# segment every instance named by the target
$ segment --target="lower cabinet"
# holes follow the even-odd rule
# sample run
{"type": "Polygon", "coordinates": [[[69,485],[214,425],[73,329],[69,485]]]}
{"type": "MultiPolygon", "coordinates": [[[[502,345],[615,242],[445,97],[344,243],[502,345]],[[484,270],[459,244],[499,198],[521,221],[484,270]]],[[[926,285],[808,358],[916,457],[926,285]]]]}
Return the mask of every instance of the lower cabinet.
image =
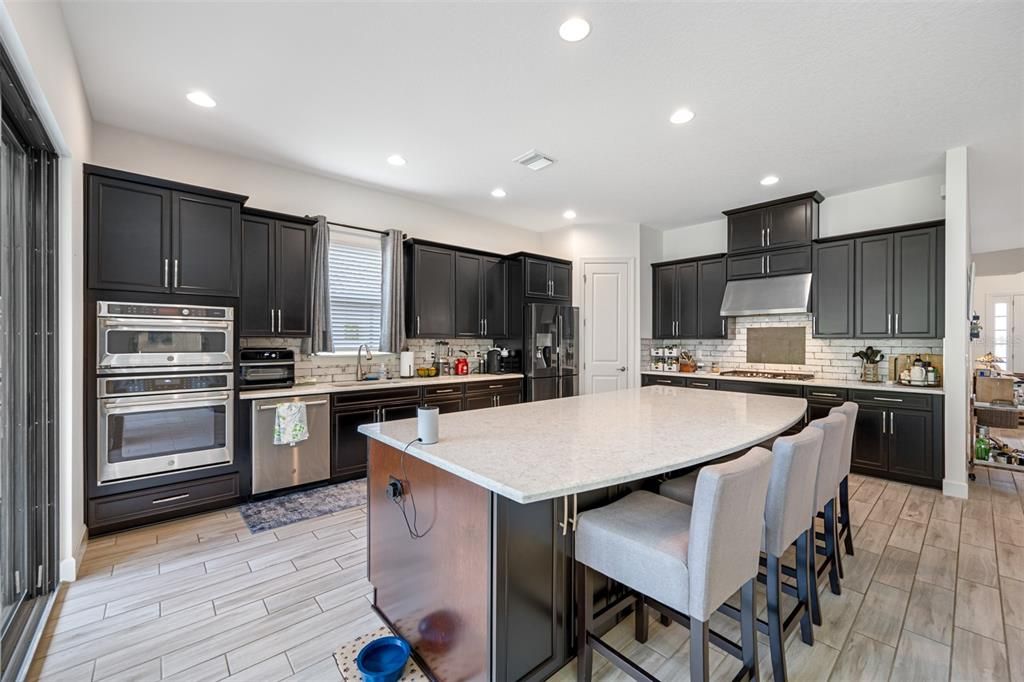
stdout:
{"type": "Polygon", "coordinates": [[[366,437],[357,431],[360,425],[377,422],[377,407],[373,405],[360,405],[333,410],[331,474],[333,478],[355,478],[365,475],[367,464],[366,437]]]}
{"type": "Polygon", "coordinates": [[[160,521],[177,516],[225,506],[238,502],[240,497],[240,482],[238,472],[225,475],[149,488],[140,491],[125,493],[89,500],[87,523],[93,535],[160,521]]]}
{"type": "Polygon", "coordinates": [[[944,419],[942,396],[910,393],[860,391],[850,391],[850,399],[858,403],[859,409],[854,441],[851,471],[884,477],[920,485],[940,486],[943,477],[944,453],[942,436],[944,419]]]}

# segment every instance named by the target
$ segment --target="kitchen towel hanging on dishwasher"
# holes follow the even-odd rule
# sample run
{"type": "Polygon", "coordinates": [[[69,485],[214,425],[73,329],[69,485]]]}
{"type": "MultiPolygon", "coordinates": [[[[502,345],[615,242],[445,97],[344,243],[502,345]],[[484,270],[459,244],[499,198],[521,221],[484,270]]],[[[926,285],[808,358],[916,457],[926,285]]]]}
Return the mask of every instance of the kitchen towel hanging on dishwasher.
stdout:
{"type": "Polygon", "coordinates": [[[293,445],[309,438],[306,407],[305,402],[289,402],[276,405],[273,439],[274,445],[293,445]]]}

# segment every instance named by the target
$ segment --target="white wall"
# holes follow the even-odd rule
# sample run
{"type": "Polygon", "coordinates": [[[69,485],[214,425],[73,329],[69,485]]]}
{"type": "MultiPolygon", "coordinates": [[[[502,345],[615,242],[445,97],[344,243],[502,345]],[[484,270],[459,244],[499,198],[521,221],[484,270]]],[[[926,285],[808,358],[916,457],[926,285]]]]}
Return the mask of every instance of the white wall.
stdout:
{"type": "Polygon", "coordinates": [[[709,222],[666,230],[663,235],[663,260],[670,260],[694,257],[727,252],[727,219],[723,218],[709,222]]]}
{"type": "MultiPolygon", "coordinates": [[[[653,292],[653,282],[651,265],[663,259],[663,235],[660,231],[641,224],[639,231],[639,266],[638,270],[640,302],[652,302],[653,292]]],[[[639,328],[639,333],[642,338],[650,338],[653,334],[652,304],[640,305],[639,328]]]]}
{"type": "Polygon", "coordinates": [[[972,362],[970,353],[967,289],[968,291],[968,270],[971,258],[968,171],[968,154],[966,146],[948,150],[946,155],[945,264],[945,334],[944,343],[945,399],[944,420],[945,477],[943,483],[943,493],[960,497],[968,497],[966,457],[969,446],[970,403],[972,362]]]}
{"type": "Polygon", "coordinates": [[[332,221],[368,227],[403,229],[409,236],[502,253],[540,250],[541,240],[539,233],[451,210],[409,197],[303,171],[256,161],[105,125],[94,126],[92,163],[124,170],[249,195],[247,206],[299,215],[322,214],[332,221]]]}
{"type": "Polygon", "coordinates": [[[60,373],[63,377],[59,399],[60,498],[59,543],[60,575],[62,580],[74,580],[85,530],[83,516],[82,383],[82,315],[80,294],[83,278],[82,262],[83,242],[82,218],[83,214],[82,163],[89,160],[91,151],[92,121],[84,90],[59,5],[52,2],[0,4],[0,34],[39,115],[60,155],[59,226],[60,373]]]}

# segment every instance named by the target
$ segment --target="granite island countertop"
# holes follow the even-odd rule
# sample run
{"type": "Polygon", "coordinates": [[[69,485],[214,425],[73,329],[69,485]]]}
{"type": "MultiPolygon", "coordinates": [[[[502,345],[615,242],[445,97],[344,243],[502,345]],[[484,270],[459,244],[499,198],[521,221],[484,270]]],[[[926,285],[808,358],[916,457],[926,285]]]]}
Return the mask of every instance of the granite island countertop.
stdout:
{"type": "Polygon", "coordinates": [[[397,378],[388,380],[380,380],[329,382],[313,382],[297,384],[290,388],[284,388],[256,390],[239,390],[238,395],[240,400],[283,398],[330,393],[351,392],[395,388],[427,386],[514,379],[521,379],[525,376],[520,373],[486,374],[477,374],[430,377],[397,378]]]}
{"type": "Polygon", "coordinates": [[[514,501],[526,504],[650,477],[742,451],[783,432],[805,417],[805,399],[656,386],[440,415],[438,443],[430,445],[411,443],[417,436],[416,419],[361,425],[359,432],[514,501]]]}
{"type": "Polygon", "coordinates": [[[758,378],[733,376],[723,376],[719,373],[707,372],[694,372],[690,373],[650,370],[642,370],[641,374],[660,376],[714,379],[724,381],[739,381],[765,383],[788,384],[876,391],[889,391],[938,395],[943,395],[943,388],[932,386],[910,386],[898,384],[883,383],[875,383],[851,380],[817,378],[806,380],[758,378]]]}

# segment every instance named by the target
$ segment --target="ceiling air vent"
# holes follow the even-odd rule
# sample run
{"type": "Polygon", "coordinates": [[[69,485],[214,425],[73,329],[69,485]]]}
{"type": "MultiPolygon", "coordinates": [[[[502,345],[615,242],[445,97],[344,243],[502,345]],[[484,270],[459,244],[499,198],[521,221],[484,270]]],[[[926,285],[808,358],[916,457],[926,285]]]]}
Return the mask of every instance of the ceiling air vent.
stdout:
{"type": "Polygon", "coordinates": [[[543,154],[535,150],[530,151],[514,159],[513,161],[535,171],[543,169],[555,163],[554,159],[543,154]]]}

